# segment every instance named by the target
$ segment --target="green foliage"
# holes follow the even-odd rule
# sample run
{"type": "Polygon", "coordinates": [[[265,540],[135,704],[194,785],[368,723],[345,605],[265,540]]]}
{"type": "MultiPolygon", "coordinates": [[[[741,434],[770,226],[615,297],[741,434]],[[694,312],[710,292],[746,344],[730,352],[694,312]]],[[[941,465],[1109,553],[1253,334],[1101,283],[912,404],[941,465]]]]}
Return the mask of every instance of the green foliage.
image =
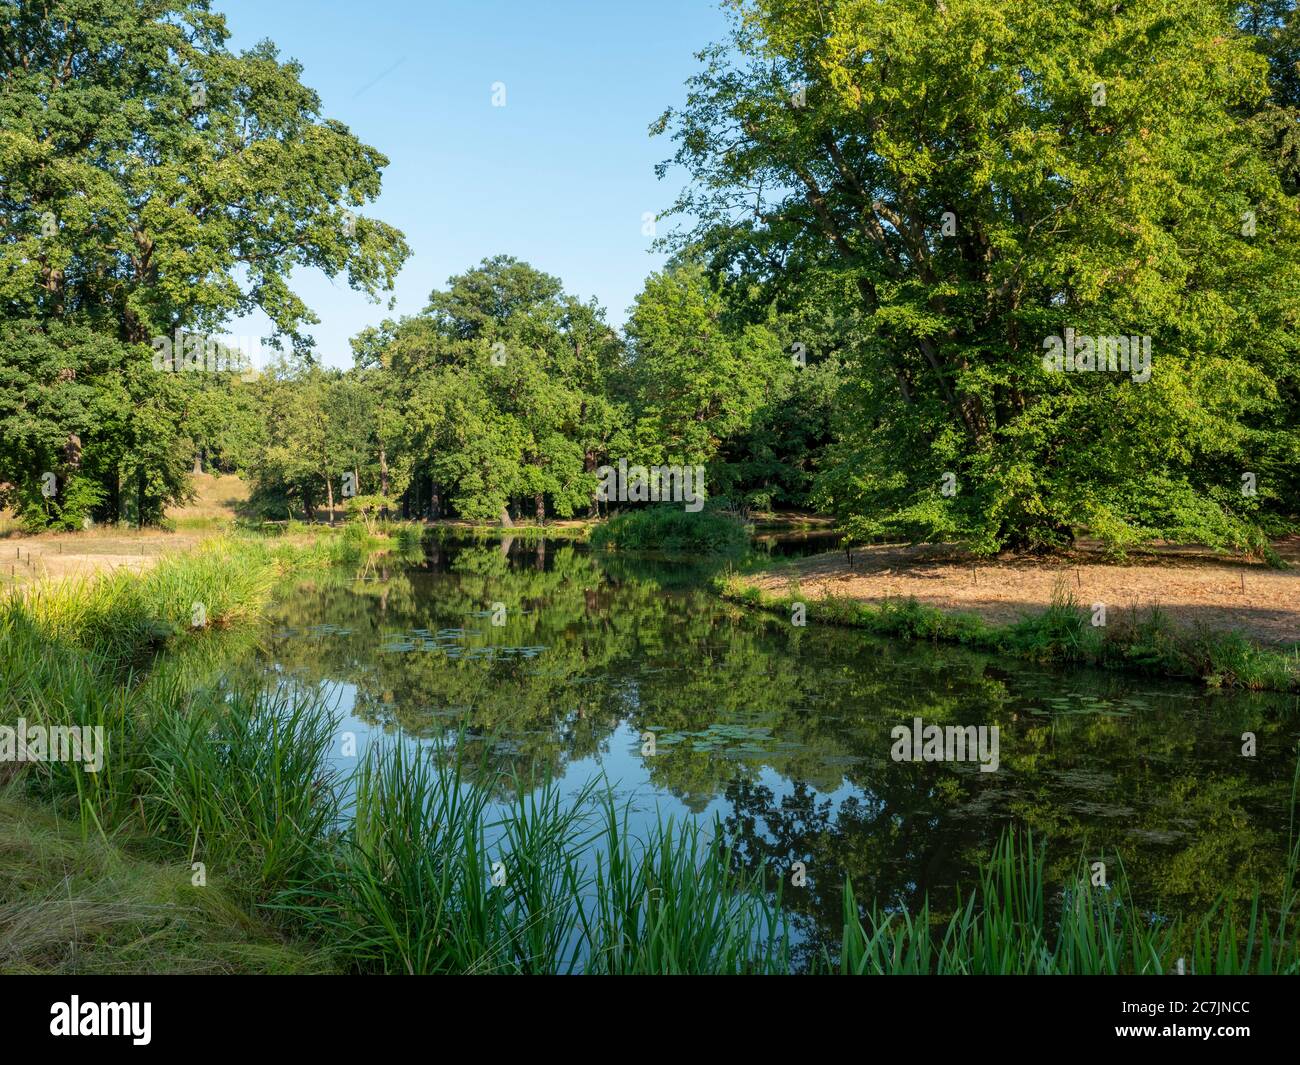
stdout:
{"type": "Polygon", "coordinates": [[[959,539],[979,551],[1061,549],[1084,529],[1118,551],[1157,538],[1268,552],[1267,537],[1295,528],[1300,490],[1300,375],[1294,309],[1299,288],[1297,24],[1294,3],[1148,0],[1098,14],[1087,0],[1013,10],[1000,0],[843,0],[741,0],[729,41],[706,51],[684,105],[658,121],[693,181],[674,207],[698,224],[668,241],[678,254],[645,281],[621,338],[598,306],[566,294],[560,280],[503,254],[450,278],[422,313],[362,330],[346,374],[312,362],[309,310],[287,284],[293,269],[315,268],[377,298],[409,252],[400,232],[354,211],[376,197],[387,159],[320,114],[320,101],[270,43],[232,54],[224,19],[197,0],[140,5],[64,0],[44,7],[0,2],[0,24],[12,45],[0,61],[0,500],[28,528],[76,528],[86,519],[154,523],[188,495],[191,469],[247,472],[256,485],[251,510],[271,518],[336,519],[346,474],[359,494],[398,501],[404,517],[500,522],[599,515],[597,469],[613,462],[705,464],[711,493],[758,509],[816,506],[836,514],[855,538],[959,539]],[[157,368],[160,344],[209,345],[227,320],[261,310],[293,355],[260,376],[157,368]],[[1151,338],[1151,379],[1116,372],[1056,373],[1043,366],[1044,344],[1067,334],[1151,338]],[[52,498],[39,491],[47,472],[60,487],[52,498]]]}
{"type": "Polygon", "coordinates": [[[743,523],[728,515],[708,509],[693,514],[676,506],[660,505],[619,513],[594,529],[590,538],[592,545],[600,548],[638,550],[676,550],[706,552],[732,551],[743,547],[748,539],[748,530],[743,523]]]}
{"type": "Polygon", "coordinates": [[[437,518],[449,510],[474,521],[496,521],[522,501],[529,515],[568,517],[593,506],[596,462],[619,419],[607,380],[617,367],[621,346],[599,309],[563,293],[560,281],[508,256],[497,256],[450,280],[446,289],[432,293],[426,313],[365,331],[353,341],[359,371],[373,376],[375,392],[387,398],[392,427],[388,440],[404,476],[409,511],[437,518]]]}
{"type": "Polygon", "coordinates": [[[385,514],[397,512],[398,503],[390,497],[381,495],[359,495],[347,499],[346,510],[349,516],[362,522],[371,535],[377,531],[381,517],[385,514]]]}
{"type": "Polygon", "coordinates": [[[326,470],[357,470],[367,486],[387,476],[406,513],[437,518],[449,513],[478,522],[597,515],[598,466],[621,460],[707,466],[711,483],[762,505],[806,503],[816,456],[825,443],[836,366],[796,371],[771,322],[747,322],[730,309],[727,296],[697,264],[682,263],[650,278],[633,311],[626,351],[597,308],[564,295],[559,281],[511,258],[499,255],[450,280],[446,289],[432,294],[425,314],[363,331],[354,341],[357,368],[343,375],[285,368],[263,386],[269,405],[266,447],[253,465],[257,504],[269,513],[287,511],[296,495],[310,514],[331,491],[326,470]]]}
{"type": "Polygon", "coordinates": [[[638,416],[630,431],[634,444],[627,457],[646,464],[707,465],[713,461],[723,441],[745,429],[783,366],[789,371],[789,359],[781,352],[778,339],[763,325],[751,325],[738,330],[726,328],[724,298],[710,285],[700,266],[684,264],[651,276],[638,296],[627,329],[630,345],[630,375],[638,416]]]}
{"type": "Polygon", "coordinates": [[[746,0],[727,44],[707,51],[683,108],[665,114],[655,131],[673,131],[677,162],[695,179],[674,207],[700,221],[677,241],[705,251],[717,272],[739,274],[758,295],[793,307],[809,292],[850,331],[833,432],[815,495],[857,535],[963,540],[979,551],[1060,548],[1083,526],[1118,547],[1158,537],[1258,549],[1270,517],[1295,515],[1300,389],[1293,304],[1300,282],[1295,188],[1255,122],[1293,87],[1293,16],[1261,19],[1266,41],[1234,25],[1235,7],[1212,0],[1147,1],[1101,12],[1083,0],[1040,8],[974,0],[935,5],[901,0],[853,0],[828,11],[812,0],[746,0]],[[1053,373],[1043,368],[1044,341],[1070,329],[1087,336],[1150,336],[1154,355],[1148,382],[1117,372],[1053,373]],[[1257,476],[1258,495],[1242,494],[1241,474],[1257,476]],[[1244,233],[1247,210],[1258,220],[1254,234],[1244,233]]]}
{"type": "Polygon", "coordinates": [[[90,511],[97,520],[160,521],[165,506],[185,499],[196,453],[234,469],[248,461],[255,420],[238,388],[205,380],[209,373],[157,369],[152,355],[181,334],[204,343],[228,320],[260,309],[301,354],[309,351],[312,313],[287,285],[294,269],[318,269],[374,297],[391,284],[408,250],[400,233],[378,220],[352,217],[351,209],[378,197],[385,157],[321,114],[319,100],[268,41],[238,55],[228,50],[226,21],[203,0],[167,0],[151,4],[58,0],[47,4],[0,2],[0,342],[0,505],[17,505],[26,523],[71,527],[90,511]],[[99,486],[44,509],[31,486],[45,472],[56,473],[60,487],[86,477],[99,486]]]}

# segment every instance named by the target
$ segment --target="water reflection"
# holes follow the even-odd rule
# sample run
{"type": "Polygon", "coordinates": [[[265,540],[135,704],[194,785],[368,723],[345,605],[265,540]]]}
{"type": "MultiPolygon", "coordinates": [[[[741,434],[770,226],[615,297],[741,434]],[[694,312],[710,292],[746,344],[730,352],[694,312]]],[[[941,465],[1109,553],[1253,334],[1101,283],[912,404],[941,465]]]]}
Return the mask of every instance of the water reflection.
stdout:
{"type": "Polygon", "coordinates": [[[273,610],[261,662],[333,693],[357,733],[397,732],[421,741],[466,730],[466,741],[495,768],[558,777],[573,790],[601,772],[644,812],[659,809],[721,816],[745,863],[787,871],[796,860],[808,867],[808,886],[784,891],[800,922],[804,950],[816,950],[840,925],[842,882],[850,877],[860,897],[915,908],[927,895],[942,914],[1006,825],[1026,826],[1050,841],[1048,877],[1059,884],[1083,856],[1126,869],[1136,897],[1156,914],[1200,914],[1222,894],[1234,899],[1280,887],[1287,836],[1297,734],[1295,697],[1202,692],[1191,686],[1116,674],[1025,666],[958,648],[870,640],[859,633],[745,615],[703,590],[710,566],[678,558],[603,556],[572,544],[516,541],[497,544],[430,543],[423,558],[373,560],[359,572],[319,572],[285,590],[273,610]],[[986,775],[974,764],[892,762],[889,729],[916,716],[929,722],[1000,726],[1001,769],[986,775]],[[1258,735],[1258,756],[1240,755],[1245,731],[1258,735]],[[655,734],[655,754],[643,754],[646,732],[655,734]]]}

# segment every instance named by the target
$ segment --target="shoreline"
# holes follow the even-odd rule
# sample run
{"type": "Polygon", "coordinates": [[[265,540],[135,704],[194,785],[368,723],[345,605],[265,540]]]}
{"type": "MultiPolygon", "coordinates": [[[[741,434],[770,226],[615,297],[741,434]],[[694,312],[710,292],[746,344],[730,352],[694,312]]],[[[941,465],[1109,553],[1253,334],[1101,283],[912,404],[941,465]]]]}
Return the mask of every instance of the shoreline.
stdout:
{"type": "MultiPolygon", "coordinates": [[[[327,707],[256,686],[227,693],[194,682],[203,635],[193,634],[187,610],[194,595],[209,601],[208,628],[235,630],[257,614],[278,575],[347,560],[354,545],[330,536],[315,545],[237,541],[214,544],[141,575],[123,575],[0,606],[9,711],[72,706],[91,687],[120,693],[99,711],[114,757],[88,788],[78,767],[48,762],[48,774],[14,771],[0,794],[0,833],[17,840],[33,833],[88,873],[71,886],[63,868],[33,847],[21,853],[23,876],[0,877],[0,899],[13,913],[33,909],[60,888],[79,912],[76,928],[36,926],[0,960],[0,970],[34,972],[566,972],[588,960],[620,958],[598,972],[795,972],[785,915],[767,872],[744,872],[701,844],[700,825],[653,824],[644,840],[629,841],[612,791],[580,821],[550,783],[539,800],[521,798],[506,811],[517,837],[543,837],[566,864],[579,861],[588,831],[623,862],[628,876],[606,886],[580,915],[567,880],[523,882],[517,895],[488,893],[462,921],[457,885],[481,885],[488,842],[484,812],[496,794],[497,780],[462,777],[453,761],[437,771],[400,746],[377,746],[342,777],[327,767],[339,725],[327,707]],[[503,947],[531,913],[538,892],[552,921],[545,942],[560,945],[564,928],[584,928],[582,950],[519,954],[503,947]],[[348,793],[364,797],[342,843],[333,831],[348,793]],[[471,846],[413,846],[409,841],[438,841],[444,820],[471,846]],[[666,917],[638,910],[653,883],[664,891],[666,917]],[[62,646],[63,669],[52,675],[45,667],[52,643],[62,646]],[[702,905],[710,934],[698,935],[699,910],[676,904],[686,898],[702,905]],[[451,887],[430,910],[426,888],[446,882],[451,887]],[[695,948],[664,968],[666,945],[695,948]],[[261,786],[268,763],[278,767],[273,793],[261,786]],[[107,899],[97,888],[109,869],[118,871],[107,899]],[[385,833],[368,831],[381,815],[385,833]],[[150,668],[133,671],[143,652],[150,668]]],[[[1156,931],[1136,912],[1115,927],[1097,924],[1095,907],[1085,906],[1061,928],[1042,922],[1025,928],[993,972],[1169,972],[1186,952],[1186,937],[1220,937],[1222,917],[1192,914],[1156,931]],[[1083,940],[1108,945],[1094,966],[1081,964],[1068,945],[1083,940]],[[1117,944],[1130,935],[1142,936],[1144,964],[1132,967],[1117,944]]],[[[995,926],[1003,900],[1043,882],[1043,851],[1005,834],[982,869],[980,907],[951,916],[938,971],[982,971],[980,945],[995,926]],[[1026,881],[1014,854],[1024,853],[1026,881]]],[[[928,900],[915,918],[885,919],[876,906],[856,910],[833,957],[814,959],[815,971],[854,973],[930,971],[931,963],[894,949],[904,939],[930,958],[936,948],[928,900]]],[[[1295,971],[1298,962],[1279,929],[1276,948],[1262,955],[1249,946],[1219,971],[1295,971]]],[[[1083,873],[1063,883],[1087,892],[1083,873]]]]}
{"type": "Polygon", "coordinates": [[[1156,565],[1105,566],[1080,559],[1078,565],[1021,560],[975,562],[928,547],[880,546],[854,549],[852,558],[843,552],[830,552],[771,564],[717,578],[713,588],[723,598],[741,606],[792,617],[801,603],[805,620],[858,628],[884,637],[957,643],[1008,656],[1064,665],[1088,665],[1199,681],[1208,686],[1288,692],[1300,690],[1300,569],[1273,570],[1258,564],[1237,563],[1243,585],[1247,565],[1258,602],[1244,607],[1227,599],[1232,590],[1219,572],[1218,598],[1208,593],[1205,573],[1216,567],[1184,552],[1156,565]],[[1161,580],[1176,590],[1190,579],[1199,586],[1201,600],[1190,608],[1131,596],[1109,603],[1096,599],[1100,571],[1112,581],[1142,588],[1147,579],[1161,580]],[[1235,610],[1255,610],[1256,626],[1223,625],[1235,610]],[[1266,595],[1257,587],[1267,582],[1266,595]]]}

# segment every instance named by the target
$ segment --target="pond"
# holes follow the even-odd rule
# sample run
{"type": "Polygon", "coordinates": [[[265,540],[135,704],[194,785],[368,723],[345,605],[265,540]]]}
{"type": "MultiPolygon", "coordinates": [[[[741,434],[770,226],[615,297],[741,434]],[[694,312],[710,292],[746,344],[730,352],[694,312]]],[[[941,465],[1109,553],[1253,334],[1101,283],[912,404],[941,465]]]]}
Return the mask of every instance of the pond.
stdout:
{"type": "Polygon", "coordinates": [[[353,570],[317,571],[285,588],[272,608],[257,664],[322,691],[363,746],[387,733],[425,744],[457,736],[494,767],[552,776],[572,793],[599,775],[644,818],[663,812],[719,819],[743,862],[782,870],[802,952],[837,941],[845,878],[861,899],[916,910],[925,898],[945,913],[1006,828],[1026,828],[1048,843],[1048,879],[1056,886],[1072,879],[1081,862],[1105,861],[1111,879],[1122,869],[1133,896],[1153,917],[1200,916],[1220,897],[1276,896],[1285,867],[1298,733],[1296,696],[1226,693],[1134,675],[1041,667],[952,647],[871,639],[860,632],[744,613],[707,591],[711,568],[687,558],[605,555],[575,543],[430,541],[414,558],[381,557],[353,570]],[[998,770],[984,773],[977,762],[894,761],[890,731],[919,717],[929,724],[999,727],[998,770]],[[807,883],[795,888],[787,871],[804,862],[807,883]],[[1246,732],[1255,733],[1256,755],[1242,755],[1246,732]]]}

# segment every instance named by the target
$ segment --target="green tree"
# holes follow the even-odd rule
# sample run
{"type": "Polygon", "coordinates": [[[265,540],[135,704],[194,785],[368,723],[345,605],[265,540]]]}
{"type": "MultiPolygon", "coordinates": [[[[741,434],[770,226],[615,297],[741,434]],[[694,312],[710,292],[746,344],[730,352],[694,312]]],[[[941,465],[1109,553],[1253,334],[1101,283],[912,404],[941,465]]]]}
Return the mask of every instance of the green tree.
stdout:
{"type": "Polygon", "coordinates": [[[628,369],[635,410],[631,447],[635,460],[649,463],[710,464],[725,439],[743,430],[776,380],[791,369],[790,357],[782,352],[779,338],[764,325],[747,324],[729,330],[723,296],[713,287],[700,264],[687,261],[651,276],[638,296],[627,327],[630,349],[628,369]]]}
{"type": "Polygon", "coordinates": [[[377,376],[372,387],[384,397],[389,436],[408,475],[407,509],[437,517],[448,504],[462,517],[512,523],[511,507],[523,503],[539,522],[550,512],[565,518],[590,504],[596,485],[595,468],[622,416],[608,391],[622,348],[597,307],[564,294],[560,281],[508,256],[496,256],[449,280],[447,288],[432,293],[426,313],[364,331],[352,342],[360,371],[377,376]]]}
{"type": "Polygon", "coordinates": [[[1082,526],[1118,546],[1161,536],[1217,544],[1257,544],[1267,514],[1288,511],[1297,455],[1297,203],[1283,186],[1275,155],[1250,118],[1269,97],[1268,63],[1236,23],[1236,6],[1212,0],[1146,0],[1118,7],[1077,0],[1043,7],[990,0],[954,0],[938,5],[890,0],[743,2],[729,44],[709,50],[683,109],[666,113],[655,129],[674,131],[676,158],[696,179],[675,205],[701,222],[682,236],[777,284],[851,284],[861,327],[847,356],[833,449],[820,482],[820,498],[863,534],[962,538],[981,549],[1064,546],[1082,526]],[[1043,366],[1044,343],[1068,329],[1089,336],[1149,336],[1154,354],[1149,382],[1118,373],[1053,373],[1043,366]],[[1245,472],[1257,475],[1258,496],[1241,493],[1245,472]]]}
{"type": "MultiPolygon", "coordinates": [[[[0,449],[4,502],[28,507],[30,468],[58,466],[64,454],[81,449],[84,477],[93,469],[99,485],[85,496],[99,517],[117,518],[118,484],[131,479],[139,513],[155,516],[187,490],[163,452],[174,440],[153,435],[178,414],[170,399],[185,393],[152,367],[159,346],[180,333],[210,337],[228,318],[260,309],[299,353],[311,348],[306,328],[316,319],[287,283],[294,268],[316,268],[372,295],[389,287],[408,250],[399,231],[351,211],[378,196],[385,158],[335,121],[323,119],[316,94],[300,83],[300,66],[282,61],[269,41],[236,55],[226,48],[226,22],[202,0],[49,0],[0,2],[0,315],[12,322],[30,322],[66,354],[40,362],[44,377],[29,384],[71,404],[34,414],[20,395],[0,412],[39,453],[20,456],[6,444],[0,449]],[[139,424],[130,404],[95,422],[65,384],[80,371],[64,325],[95,331],[99,364],[114,378],[88,380],[101,402],[142,398],[153,407],[149,426],[139,424]],[[110,426],[137,427],[111,440],[102,435],[110,426]],[[101,346],[110,341],[121,350],[112,356],[101,346]]],[[[15,363],[4,372],[16,380],[34,368],[15,363]]]]}

